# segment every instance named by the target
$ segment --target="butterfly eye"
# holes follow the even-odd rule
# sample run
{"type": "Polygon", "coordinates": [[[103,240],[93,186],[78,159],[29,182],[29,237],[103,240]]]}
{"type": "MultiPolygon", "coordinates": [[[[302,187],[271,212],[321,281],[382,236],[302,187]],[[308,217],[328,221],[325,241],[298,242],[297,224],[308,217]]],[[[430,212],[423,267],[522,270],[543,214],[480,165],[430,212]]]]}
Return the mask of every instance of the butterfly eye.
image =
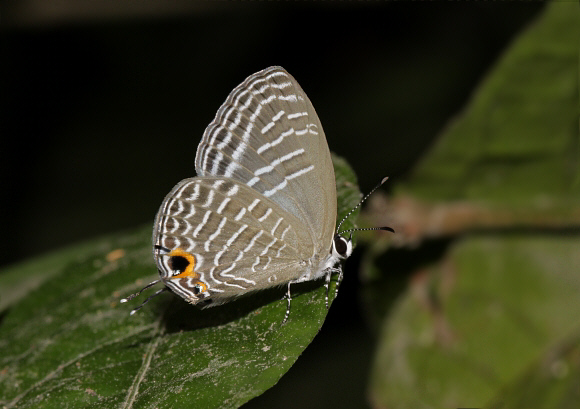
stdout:
{"type": "Polygon", "coordinates": [[[336,235],[334,239],[334,248],[337,253],[342,257],[346,257],[347,256],[348,248],[348,244],[346,239],[338,235],[336,235]]]}

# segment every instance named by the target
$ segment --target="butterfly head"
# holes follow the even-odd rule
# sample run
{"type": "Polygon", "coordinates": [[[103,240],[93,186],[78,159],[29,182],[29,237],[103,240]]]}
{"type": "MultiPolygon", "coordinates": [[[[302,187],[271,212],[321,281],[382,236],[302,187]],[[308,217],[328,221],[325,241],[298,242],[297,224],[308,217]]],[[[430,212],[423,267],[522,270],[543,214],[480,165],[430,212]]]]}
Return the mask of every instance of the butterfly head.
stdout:
{"type": "Polygon", "coordinates": [[[387,227],[357,228],[354,228],[340,231],[340,228],[344,222],[354,211],[362,205],[371,194],[388,180],[388,177],[384,177],[378,185],[374,188],[365,196],[361,199],[359,203],[346,214],[339,223],[337,228],[337,232],[334,237],[331,252],[334,257],[338,257],[338,259],[346,259],[351,255],[353,247],[352,242],[352,233],[356,231],[379,230],[394,232],[393,228],[387,227]],[[341,235],[345,233],[350,233],[350,237],[347,239],[341,235]]]}
{"type": "Polygon", "coordinates": [[[340,259],[344,259],[348,258],[351,254],[353,249],[352,242],[352,233],[348,239],[338,234],[335,234],[332,245],[332,252],[333,256],[337,256],[339,260],[340,259]]]}

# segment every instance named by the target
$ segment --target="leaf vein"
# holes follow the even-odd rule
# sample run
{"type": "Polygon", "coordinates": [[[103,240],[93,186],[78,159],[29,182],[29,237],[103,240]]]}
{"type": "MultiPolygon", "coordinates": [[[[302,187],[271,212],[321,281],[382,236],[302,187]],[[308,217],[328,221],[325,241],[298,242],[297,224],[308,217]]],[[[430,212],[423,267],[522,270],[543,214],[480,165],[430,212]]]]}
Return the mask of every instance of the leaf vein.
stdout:
{"type": "Polygon", "coordinates": [[[132,408],[138,394],[139,388],[144,379],[146,374],[150,367],[153,356],[160,342],[164,332],[161,328],[160,319],[156,321],[156,330],[149,345],[145,354],[145,357],[141,366],[135,377],[131,386],[127,391],[127,395],[121,406],[122,409],[128,409],[132,408]]]}

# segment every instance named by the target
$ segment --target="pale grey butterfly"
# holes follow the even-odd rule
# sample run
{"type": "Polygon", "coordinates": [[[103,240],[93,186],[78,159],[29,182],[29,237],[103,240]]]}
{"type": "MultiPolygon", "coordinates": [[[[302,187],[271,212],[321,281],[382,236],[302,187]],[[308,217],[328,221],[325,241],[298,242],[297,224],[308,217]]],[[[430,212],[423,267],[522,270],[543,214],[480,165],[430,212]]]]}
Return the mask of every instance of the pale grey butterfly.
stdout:
{"type": "MultiPolygon", "coordinates": [[[[206,130],[197,149],[195,164],[197,176],[180,181],[164,199],[155,220],[153,232],[153,254],[161,278],[120,302],[126,302],[160,281],[166,285],[130,313],[135,312],[154,296],[168,289],[192,304],[208,306],[221,304],[246,293],[275,286],[286,285],[287,308],[283,323],[288,320],[291,300],[290,284],[325,278],[327,308],[329,284],[333,273],[338,274],[336,291],[342,278],[340,261],[350,256],[352,249],[352,231],[363,229],[339,230],[342,223],[370,194],[345,216],[336,229],[337,205],[335,174],[325,134],[312,104],[295,79],[283,68],[274,66],[251,75],[232,91],[206,130]],[[347,239],[341,235],[349,232],[351,236],[347,239]]],[[[392,230],[386,226],[372,229],[392,230]]]]}

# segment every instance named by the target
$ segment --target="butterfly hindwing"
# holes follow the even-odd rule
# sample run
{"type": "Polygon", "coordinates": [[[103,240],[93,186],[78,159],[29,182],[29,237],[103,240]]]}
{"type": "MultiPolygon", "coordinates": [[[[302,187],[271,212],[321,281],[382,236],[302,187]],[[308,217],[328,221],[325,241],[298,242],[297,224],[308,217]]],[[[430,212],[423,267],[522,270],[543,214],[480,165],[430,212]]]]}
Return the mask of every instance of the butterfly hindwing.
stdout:
{"type": "Polygon", "coordinates": [[[267,197],[257,196],[251,188],[233,180],[217,177],[196,177],[181,181],[166,197],[157,216],[153,235],[157,262],[160,273],[173,275],[162,278],[171,289],[187,300],[194,303],[206,297],[216,301],[296,279],[292,274],[299,274],[298,263],[307,258],[309,254],[301,254],[301,250],[311,239],[302,222],[267,197]],[[186,268],[191,263],[193,268],[186,268]]]}

